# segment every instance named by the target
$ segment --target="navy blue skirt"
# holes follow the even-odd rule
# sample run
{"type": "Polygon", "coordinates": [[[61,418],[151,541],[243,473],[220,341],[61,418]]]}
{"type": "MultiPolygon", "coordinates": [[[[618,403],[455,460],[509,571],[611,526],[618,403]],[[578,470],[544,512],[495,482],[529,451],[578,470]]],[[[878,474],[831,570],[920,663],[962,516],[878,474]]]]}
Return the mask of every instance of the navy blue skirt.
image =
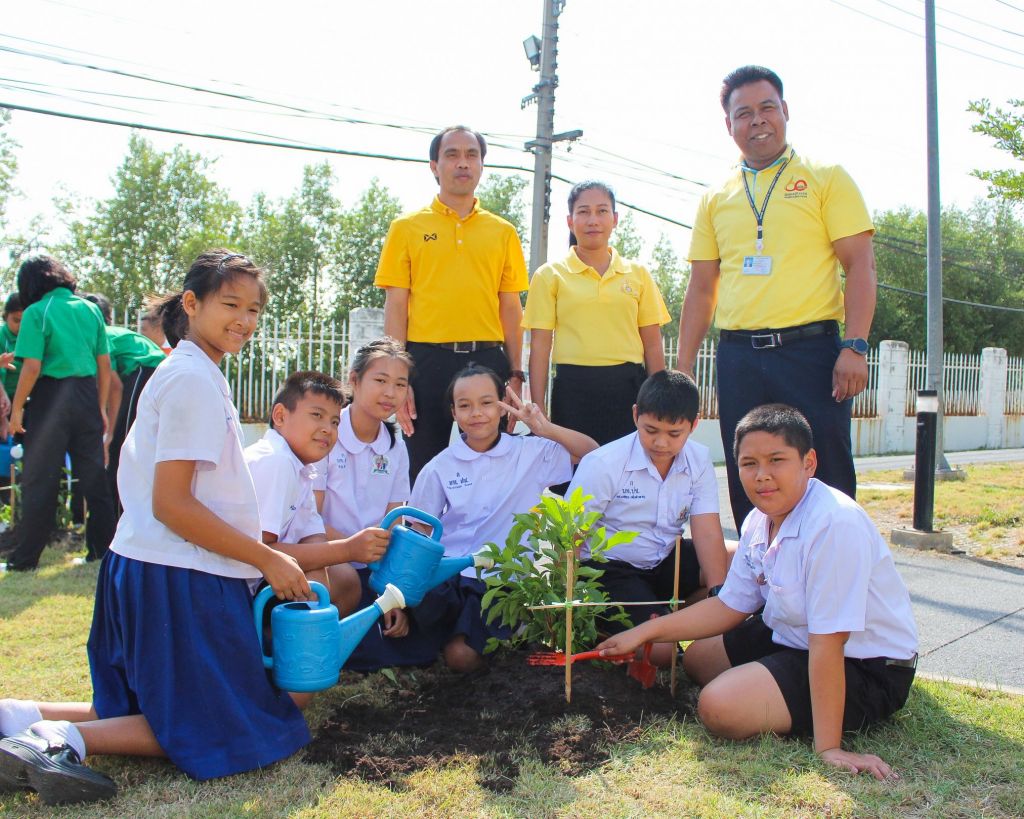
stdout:
{"type": "Polygon", "coordinates": [[[266,766],[293,754],[311,740],[304,718],[287,693],[274,688],[264,668],[252,616],[252,595],[245,580],[134,560],[109,551],[101,565],[88,651],[94,692],[93,703],[100,718],[143,714],[168,758],[190,777],[201,780],[225,776],[266,766]]]}

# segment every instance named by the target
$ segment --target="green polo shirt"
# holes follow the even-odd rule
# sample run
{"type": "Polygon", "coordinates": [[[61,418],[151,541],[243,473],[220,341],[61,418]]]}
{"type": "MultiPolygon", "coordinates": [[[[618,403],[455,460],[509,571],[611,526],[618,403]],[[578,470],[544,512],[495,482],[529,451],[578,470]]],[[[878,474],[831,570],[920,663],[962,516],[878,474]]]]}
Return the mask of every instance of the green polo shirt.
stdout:
{"type": "MultiPolygon", "coordinates": [[[[0,370],[0,383],[10,399],[13,399],[22,366],[22,358],[14,358],[14,370],[4,369],[0,370]]],[[[0,353],[15,352],[17,336],[11,332],[5,322],[0,325],[0,353]]]]}
{"type": "Polygon", "coordinates": [[[162,349],[149,339],[141,334],[123,327],[107,326],[106,333],[108,338],[112,369],[121,377],[125,377],[136,371],[141,366],[156,368],[166,357],[162,349]]]}
{"type": "Polygon", "coordinates": [[[15,352],[19,358],[41,360],[41,376],[55,378],[96,376],[97,371],[96,357],[109,353],[105,322],[97,306],[75,295],[66,287],[58,287],[24,310],[15,352]]]}

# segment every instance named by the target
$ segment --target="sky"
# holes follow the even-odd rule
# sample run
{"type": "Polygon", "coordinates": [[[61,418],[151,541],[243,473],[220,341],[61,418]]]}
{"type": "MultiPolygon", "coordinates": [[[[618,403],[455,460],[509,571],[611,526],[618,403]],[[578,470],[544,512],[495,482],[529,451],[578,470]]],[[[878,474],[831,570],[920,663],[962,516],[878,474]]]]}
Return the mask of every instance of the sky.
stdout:
{"type": "MultiPolygon", "coordinates": [[[[408,157],[425,157],[431,132],[451,123],[466,123],[489,135],[488,162],[532,168],[533,159],[522,147],[536,133],[536,107],[520,105],[538,78],[523,53],[522,39],[541,32],[543,0],[416,1],[293,0],[289,2],[34,0],[6,5],[0,27],[0,102],[179,129],[408,157]],[[178,88],[44,59],[38,54],[271,102],[276,106],[178,88]]],[[[726,130],[717,96],[723,75],[743,63],[767,64],[782,76],[790,114],[789,139],[801,154],[844,165],[861,187],[870,209],[926,208],[924,0],[720,0],[716,2],[567,0],[559,19],[555,131],[583,130],[581,141],[556,147],[553,172],[570,179],[598,178],[612,183],[620,199],[673,220],[635,215],[648,247],[663,232],[685,256],[691,223],[704,186],[722,181],[739,156],[726,130]]],[[[1024,79],[1024,0],[938,0],[938,74],[942,203],[965,207],[986,194],[985,184],[969,176],[971,169],[1009,167],[1014,160],[970,129],[978,117],[966,111],[969,101],[985,97],[1000,105],[1018,95],[1024,79]]],[[[18,186],[24,195],[10,208],[15,227],[37,213],[56,220],[51,197],[66,190],[88,204],[112,193],[111,176],[125,153],[130,129],[16,111],[9,132],[20,144],[18,186]]],[[[215,160],[211,175],[243,204],[258,190],[282,198],[298,187],[304,163],[329,161],[338,179],[337,196],[350,205],[376,176],[410,209],[424,205],[437,190],[424,164],[347,157],[146,132],[157,147],[166,151],[178,143],[215,160]]],[[[568,185],[554,182],[550,254],[562,253],[568,185]]]]}

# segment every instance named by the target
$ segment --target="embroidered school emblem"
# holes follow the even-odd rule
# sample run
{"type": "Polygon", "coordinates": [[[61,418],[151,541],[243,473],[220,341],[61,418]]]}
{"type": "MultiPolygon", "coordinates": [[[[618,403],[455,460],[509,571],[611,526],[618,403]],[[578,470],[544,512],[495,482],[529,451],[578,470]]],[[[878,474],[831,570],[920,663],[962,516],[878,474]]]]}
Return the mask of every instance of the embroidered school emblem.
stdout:
{"type": "Polygon", "coordinates": [[[686,523],[688,519],[689,515],[689,506],[683,506],[678,515],[677,520],[677,524],[682,525],[686,523]]]}
{"type": "Polygon", "coordinates": [[[389,475],[389,462],[386,456],[382,455],[376,455],[373,461],[373,465],[372,474],[376,474],[389,475]]]}
{"type": "Polygon", "coordinates": [[[638,295],[636,289],[628,281],[623,283],[621,291],[629,295],[638,295]]]}

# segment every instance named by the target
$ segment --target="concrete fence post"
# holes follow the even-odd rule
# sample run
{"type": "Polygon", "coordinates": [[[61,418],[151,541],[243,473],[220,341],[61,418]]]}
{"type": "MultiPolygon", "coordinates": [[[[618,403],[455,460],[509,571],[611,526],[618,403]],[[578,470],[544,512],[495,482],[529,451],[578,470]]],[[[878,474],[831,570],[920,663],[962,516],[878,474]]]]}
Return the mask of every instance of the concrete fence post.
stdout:
{"type": "Polygon", "coordinates": [[[366,307],[358,307],[349,312],[349,346],[348,364],[350,368],[356,352],[360,347],[384,335],[384,308],[366,307]]]}
{"type": "Polygon", "coordinates": [[[877,404],[877,411],[882,424],[882,453],[899,452],[905,450],[904,433],[906,418],[907,386],[909,355],[909,344],[901,341],[883,340],[879,346],[879,358],[877,404]]]}
{"type": "Polygon", "coordinates": [[[982,350],[981,360],[979,407],[979,414],[986,417],[986,448],[1001,448],[1004,443],[1006,422],[1005,411],[1006,388],[1008,368],[1008,360],[1007,351],[1002,348],[987,347],[982,350]]]}

